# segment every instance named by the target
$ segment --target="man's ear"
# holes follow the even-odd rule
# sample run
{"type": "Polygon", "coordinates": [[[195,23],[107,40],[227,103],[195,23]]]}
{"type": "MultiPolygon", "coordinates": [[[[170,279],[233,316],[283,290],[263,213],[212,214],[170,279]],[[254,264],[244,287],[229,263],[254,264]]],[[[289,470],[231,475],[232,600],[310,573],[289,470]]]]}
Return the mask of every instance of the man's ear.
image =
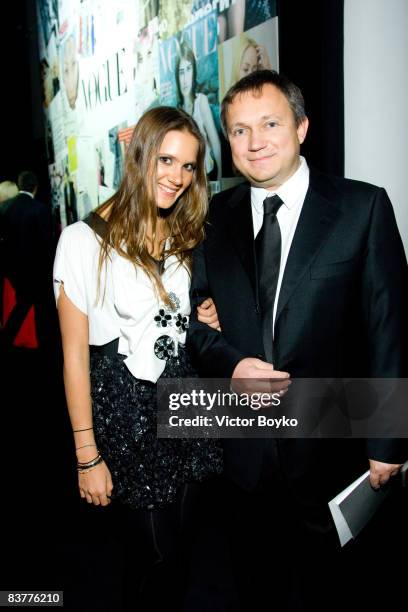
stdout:
{"type": "Polygon", "coordinates": [[[305,117],[302,121],[297,128],[297,132],[298,136],[299,144],[302,144],[305,140],[309,125],[309,122],[307,117],[305,117]]]}

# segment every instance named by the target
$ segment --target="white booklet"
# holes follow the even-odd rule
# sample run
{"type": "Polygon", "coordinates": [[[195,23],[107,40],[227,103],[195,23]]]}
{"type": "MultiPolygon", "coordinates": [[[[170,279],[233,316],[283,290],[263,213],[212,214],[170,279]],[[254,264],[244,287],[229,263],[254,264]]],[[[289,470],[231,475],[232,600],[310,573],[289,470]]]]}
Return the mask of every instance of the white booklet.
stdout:
{"type": "MultiPolygon", "coordinates": [[[[389,493],[389,488],[376,490],[372,489],[369,479],[369,469],[328,503],[338,534],[341,546],[343,546],[351,539],[355,538],[357,535],[373,516],[378,508],[389,493]]],[[[401,475],[404,482],[404,477],[408,470],[408,460],[401,469],[401,475]]]]}

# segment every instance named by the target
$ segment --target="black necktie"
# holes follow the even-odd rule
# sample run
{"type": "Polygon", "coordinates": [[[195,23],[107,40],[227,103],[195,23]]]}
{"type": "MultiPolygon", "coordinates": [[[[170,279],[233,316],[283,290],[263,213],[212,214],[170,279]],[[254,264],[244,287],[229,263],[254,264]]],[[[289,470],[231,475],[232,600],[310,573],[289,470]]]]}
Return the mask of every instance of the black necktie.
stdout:
{"type": "Polygon", "coordinates": [[[262,318],[262,325],[263,341],[266,358],[268,362],[272,363],[273,353],[273,314],[274,304],[279,273],[281,253],[281,234],[278,220],[276,216],[279,209],[283,203],[277,194],[265,199],[263,203],[264,209],[264,215],[262,227],[256,238],[255,244],[258,276],[259,296],[262,318]]]}

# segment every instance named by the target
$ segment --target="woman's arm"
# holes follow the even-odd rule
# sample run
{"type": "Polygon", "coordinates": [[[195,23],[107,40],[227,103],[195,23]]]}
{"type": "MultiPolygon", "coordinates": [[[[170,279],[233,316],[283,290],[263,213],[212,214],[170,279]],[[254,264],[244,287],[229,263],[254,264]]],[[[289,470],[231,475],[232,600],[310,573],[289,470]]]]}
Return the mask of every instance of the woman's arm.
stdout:
{"type": "MultiPolygon", "coordinates": [[[[77,460],[82,463],[90,461],[97,456],[98,452],[95,441],[93,429],[89,366],[89,346],[88,317],[75,306],[65,293],[63,285],[61,286],[57,304],[62,340],[64,359],[64,382],[67,404],[74,435],[77,460]]],[[[78,472],[78,480],[80,495],[90,503],[97,505],[106,505],[111,502],[108,498],[112,490],[112,483],[110,473],[105,463],[103,462],[84,473],[78,472]]]]}
{"type": "Polygon", "coordinates": [[[221,146],[219,136],[216,128],[207,96],[204,94],[200,94],[200,111],[204,126],[217,166],[217,179],[221,179],[221,146]]]}

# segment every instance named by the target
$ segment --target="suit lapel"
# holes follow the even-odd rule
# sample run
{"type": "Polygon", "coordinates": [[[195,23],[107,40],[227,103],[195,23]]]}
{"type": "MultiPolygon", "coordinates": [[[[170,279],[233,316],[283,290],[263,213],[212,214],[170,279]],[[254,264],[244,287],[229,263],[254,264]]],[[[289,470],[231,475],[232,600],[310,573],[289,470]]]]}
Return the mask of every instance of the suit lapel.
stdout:
{"type": "Polygon", "coordinates": [[[311,183],[304,202],[287,261],[280,291],[275,324],[299,282],[308,271],[311,264],[331,233],[341,213],[340,209],[316,191],[311,183]]]}
{"type": "Polygon", "coordinates": [[[251,204],[250,199],[250,187],[248,183],[243,183],[236,188],[228,202],[229,206],[233,209],[229,218],[228,227],[228,231],[233,245],[250,280],[255,294],[257,293],[256,288],[257,283],[256,278],[256,271],[254,249],[253,225],[251,204]]]}

